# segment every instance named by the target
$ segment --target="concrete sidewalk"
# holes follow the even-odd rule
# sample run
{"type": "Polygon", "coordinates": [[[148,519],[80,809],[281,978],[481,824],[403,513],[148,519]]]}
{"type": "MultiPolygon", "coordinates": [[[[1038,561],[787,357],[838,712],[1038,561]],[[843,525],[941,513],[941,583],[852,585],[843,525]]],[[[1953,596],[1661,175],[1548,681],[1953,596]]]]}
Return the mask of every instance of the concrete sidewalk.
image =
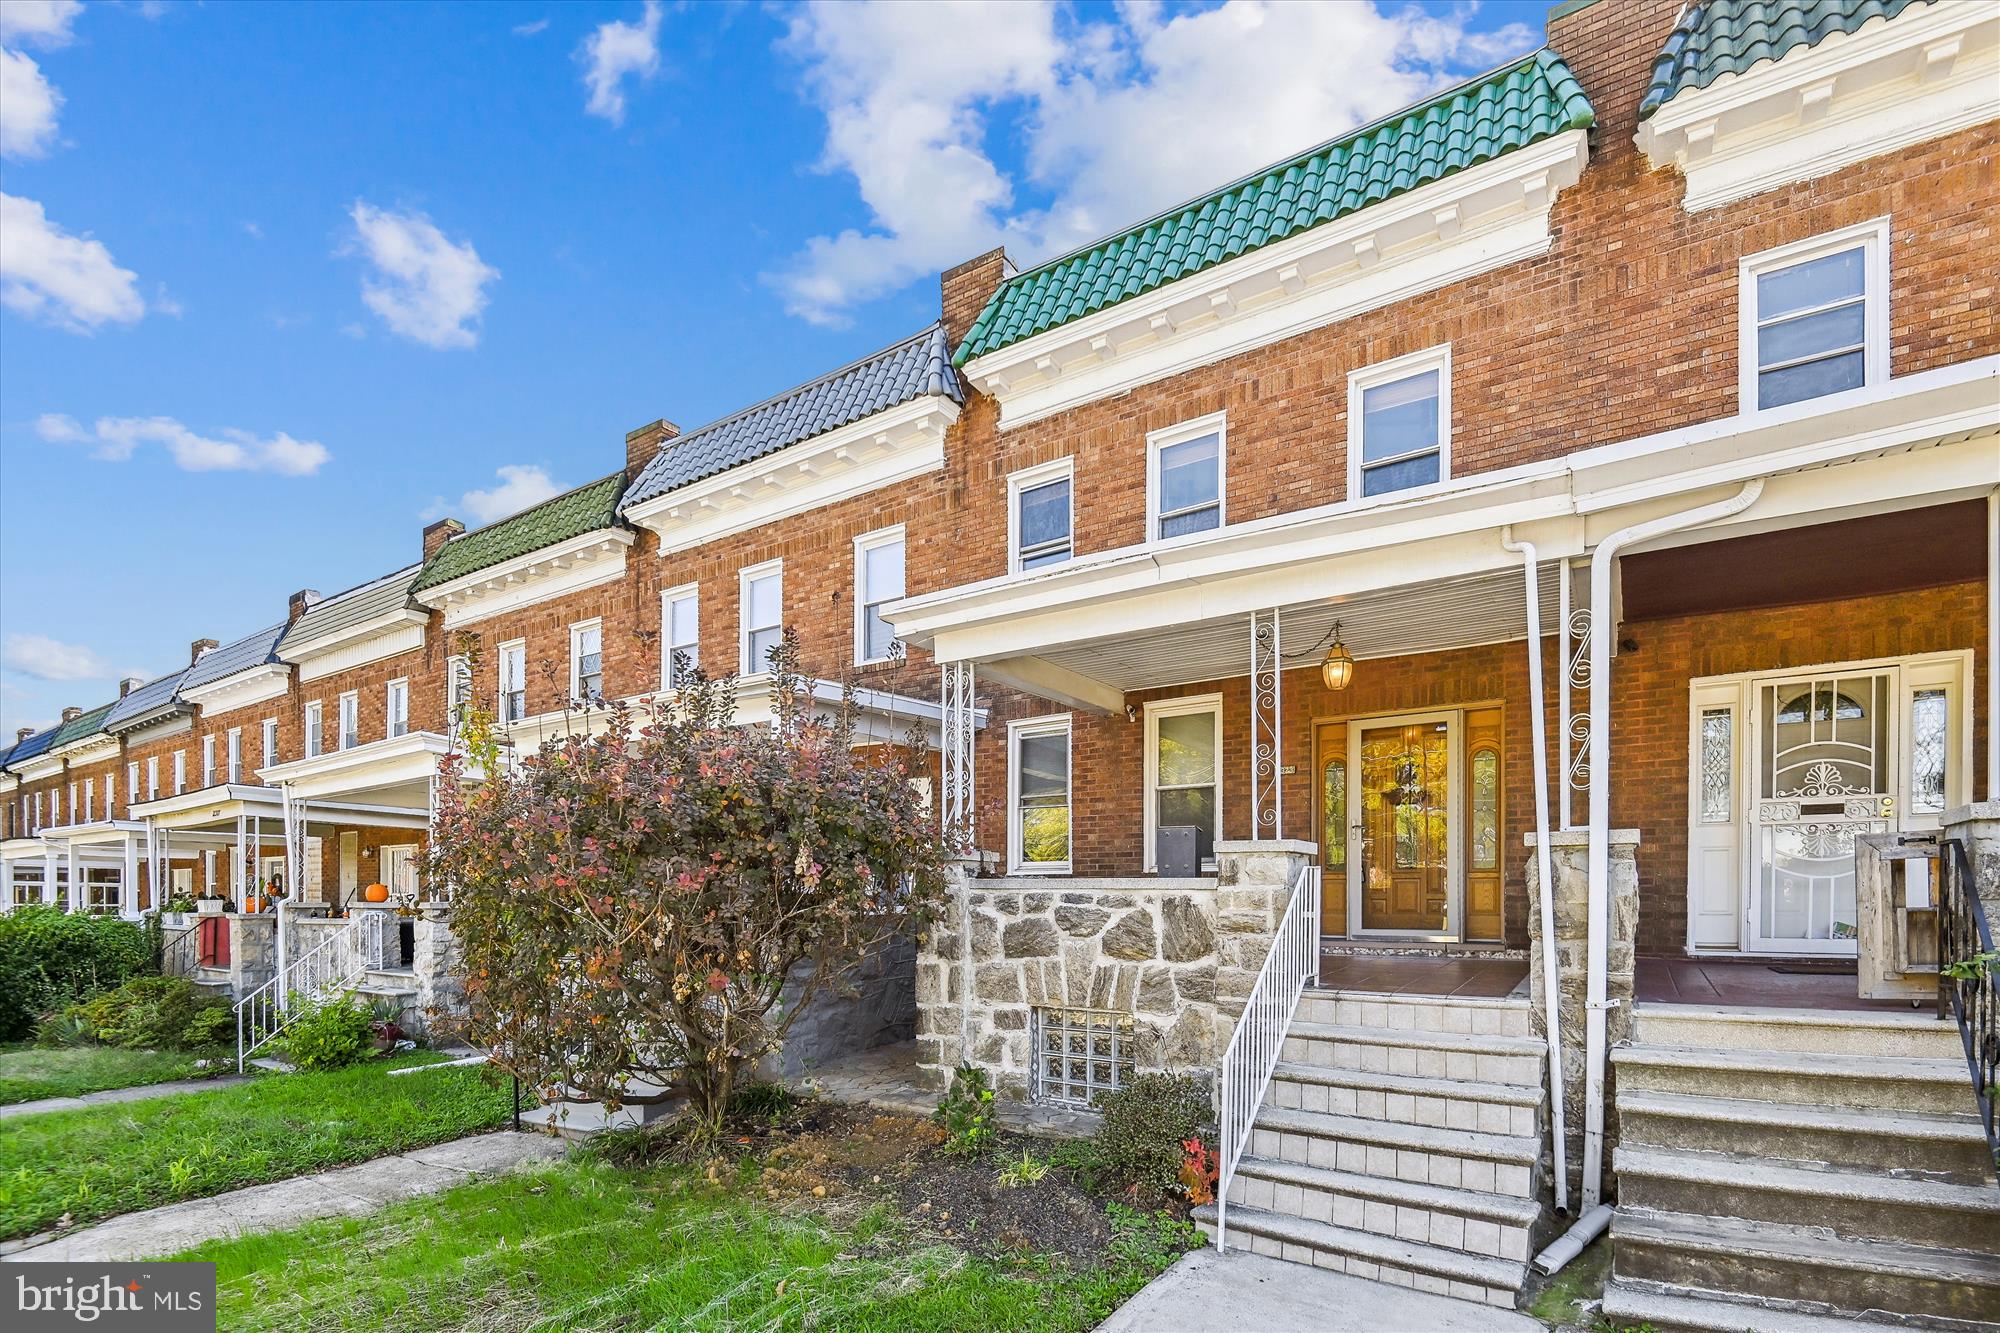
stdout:
{"type": "Polygon", "coordinates": [[[1543,1324],[1524,1313],[1484,1306],[1244,1252],[1220,1255],[1211,1247],[1186,1255],[1110,1316],[1096,1333],[1543,1333],[1543,1324]]]}
{"type": "Polygon", "coordinates": [[[138,1101],[184,1093],[210,1090],[248,1081],[242,1075],[227,1075],[210,1078],[188,1079],[90,1093],[77,1096],[57,1097],[0,1106],[0,1119],[57,1111],[77,1109],[100,1104],[138,1101]]]}
{"type": "Polygon", "coordinates": [[[0,1257],[0,1262],[116,1262],[163,1257],[213,1239],[288,1228],[320,1218],[364,1215],[398,1200],[436,1193],[467,1182],[563,1156],[567,1145],[546,1135],[501,1131],[384,1157],[353,1166],[129,1214],[69,1233],[52,1233],[21,1242],[0,1257]]]}

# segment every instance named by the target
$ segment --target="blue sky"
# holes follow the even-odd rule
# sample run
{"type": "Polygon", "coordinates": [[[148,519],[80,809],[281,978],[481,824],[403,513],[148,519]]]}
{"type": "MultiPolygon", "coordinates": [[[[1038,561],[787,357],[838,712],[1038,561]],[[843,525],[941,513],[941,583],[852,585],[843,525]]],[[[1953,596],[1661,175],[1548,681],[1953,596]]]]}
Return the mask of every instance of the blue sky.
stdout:
{"type": "Polygon", "coordinates": [[[0,9],[0,737],[115,695],[117,677],[172,669],[195,637],[232,638],[278,620],[294,588],[341,589],[413,560],[427,518],[488,519],[619,466],[624,431],[662,415],[691,428],[897,339],[936,317],[936,271],[997,243],[1033,263],[1537,45],[1545,7],[1537,3],[1045,5],[217,4],[8,0],[0,9]]]}

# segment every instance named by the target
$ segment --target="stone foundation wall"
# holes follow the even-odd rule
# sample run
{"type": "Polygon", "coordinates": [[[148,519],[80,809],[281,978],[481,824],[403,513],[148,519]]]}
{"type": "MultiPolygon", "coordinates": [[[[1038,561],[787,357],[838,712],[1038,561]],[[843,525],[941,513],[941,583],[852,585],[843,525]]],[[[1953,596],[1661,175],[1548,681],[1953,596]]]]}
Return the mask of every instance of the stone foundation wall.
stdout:
{"type": "MultiPolygon", "coordinates": [[[[820,990],[793,1020],[781,1049],[760,1062],[759,1077],[792,1079],[846,1056],[911,1039],[916,1029],[916,942],[906,938],[891,939],[862,959],[848,974],[820,990]]],[[[779,1004],[788,1009],[812,976],[809,962],[796,968],[779,1004]]]]}

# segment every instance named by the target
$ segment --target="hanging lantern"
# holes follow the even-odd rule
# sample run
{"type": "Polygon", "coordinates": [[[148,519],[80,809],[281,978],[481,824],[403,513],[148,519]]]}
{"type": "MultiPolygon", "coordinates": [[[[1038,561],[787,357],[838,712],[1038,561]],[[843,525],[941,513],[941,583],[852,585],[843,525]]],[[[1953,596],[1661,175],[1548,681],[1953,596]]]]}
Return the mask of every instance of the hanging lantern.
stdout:
{"type": "Polygon", "coordinates": [[[1341,622],[1336,621],[1332,645],[1322,663],[1322,676],[1327,687],[1335,692],[1345,690],[1351,682],[1355,664],[1351,654],[1344,645],[1340,636],[1341,622]]]}

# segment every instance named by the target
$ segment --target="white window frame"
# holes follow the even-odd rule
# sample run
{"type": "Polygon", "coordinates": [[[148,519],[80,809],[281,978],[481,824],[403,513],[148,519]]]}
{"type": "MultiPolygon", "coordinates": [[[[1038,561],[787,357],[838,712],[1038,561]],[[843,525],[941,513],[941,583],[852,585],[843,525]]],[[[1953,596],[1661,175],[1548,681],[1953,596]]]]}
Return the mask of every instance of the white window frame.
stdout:
{"type": "Polygon", "coordinates": [[[514,639],[499,645],[496,656],[496,680],[498,688],[495,714],[499,725],[508,726],[523,721],[527,714],[526,679],[526,639],[514,639]],[[509,690],[508,662],[515,653],[520,666],[517,689],[509,690]],[[509,702],[509,693],[518,693],[521,697],[519,716],[514,716],[509,702]]]}
{"type": "Polygon", "coordinates": [[[34,813],[31,831],[38,834],[44,826],[44,793],[39,791],[34,794],[34,813]]]}
{"type": "Polygon", "coordinates": [[[94,777],[84,779],[84,793],[83,816],[79,822],[86,823],[95,821],[95,807],[96,786],[94,777]]]}
{"type": "Polygon", "coordinates": [[[594,629],[598,634],[599,678],[598,698],[603,698],[604,662],[604,637],[602,617],[571,624],[569,631],[569,694],[573,701],[586,702],[582,689],[581,660],[581,647],[584,634],[594,629]]]}
{"type": "Polygon", "coordinates": [[[661,595],[661,650],[660,683],[663,690],[678,689],[684,683],[675,677],[674,656],[677,646],[673,638],[673,609],[682,601],[692,601],[694,613],[694,639],[690,656],[690,669],[698,668],[700,664],[700,621],[701,617],[699,584],[689,583],[663,591],[661,595]]]}
{"type": "Polygon", "coordinates": [[[147,757],[146,764],[146,779],[147,801],[158,799],[159,789],[159,756],[155,755],[147,757]]]}
{"type": "Polygon", "coordinates": [[[346,691],[337,696],[336,722],[337,726],[336,751],[344,751],[360,744],[359,715],[359,691],[346,691]]]}
{"type": "Polygon", "coordinates": [[[770,626],[751,626],[749,619],[751,584],[774,575],[778,581],[778,620],[775,628],[782,634],[784,626],[784,574],[782,558],[743,568],[739,572],[739,649],[740,673],[745,676],[761,674],[770,670],[766,662],[752,662],[751,638],[754,630],[774,628],[770,626]]]}
{"type": "Polygon", "coordinates": [[[178,748],[173,754],[173,794],[178,795],[186,790],[186,751],[178,748]]]}
{"type": "Polygon", "coordinates": [[[240,783],[242,779],[242,731],[240,727],[231,727],[226,734],[225,761],[226,781],[232,784],[240,783]]]}
{"type": "MultiPolygon", "coordinates": [[[[1211,413],[1147,434],[1147,540],[1151,543],[1197,540],[1226,528],[1228,524],[1227,480],[1228,472],[1228,432],[1225,412],[1211,413]],[[1163,450],[1209,434],[1217,435],[1217,523],[1215,527],[1171,538],[1162,536],[1160,457],[1163,450]]],[[[1074,524],[1072,520],[1072,552],[1074,548],[1074,524]]]]}
{"type": "Polygon", "coordinates": [[[206,788],[215,785],[216,757],[215,737],[211,734],[202,737],[201,744],[202,770],[202,787],[206,788]]]}
{"type": "Polygon", "coordinates": [[[385,738],[395,738],[409,733],[409,684],[407,678],[398,678],[387,682],[385,689],[385,738]]]}
{"type": "MultiPolygon", "coordinates": [[[[1143,760],[1145,806],[1143,864],[1148,874],[1157,870],[1158,784],[1157,753],[1159,721],[1162,717],[1207,713],[1213,716],[1216,741],[1215,759],[1216,819],[1215,842],[1223,841],[1223,787],[1224,743],[1222,697],[1220,692],[1172,699],[1151,701],[1145,704],[1145,750],[1143,760]]],[[[1201,864],[1205,870],[1217,866],[1217,858],[1212,855],[1201,864]]]]}
{"type": "Polygon", "coordinates": [[[446,658],[446,725],[454,735],[459,731],[462,721],[462,714],[469,701],[471,683],[466,657],[455,654],[446,658]]]}
{"type": "MultiPolygon", "coordinates": [[[[1757,350],[1757,278],[1768,271],[1789,267],[1858,246],[1864,248],[1864,322],[1864,380],[1859,389],[1842,391],[1848,393],[1879,389],[1890,377],[1890,219],[1887,215],[1744,257],[1739,261],[1738,310],[1739,413],[1748,416],[1767,410],[1758,408],[1759,364],[1757,350]]],[[[1817,402],[1836,395],[1823,395],[1798,402],[1817,402]]]]}
{"type": "Polygon", "coordinates": [[[1009,723],[1007,741],[1008,801],[1007,811],[1009,873],[1019,875],[1065,875],[1070,873],[1074,858],[1075,819],[1074,794],[1075,753],[1072,714],[1062,713],[1014,720],[1009,723]],[[1061,862],[1023,863],[1020,812],[1019,740],[1024,736],[1059,733],[1067,737],[1069,758],[1065,797],[1069,814],[1069,856],[1061,862]]]}
{"type": "Polygon", "coordinates": [[[1023,493],[1059,481],[1067,481],[1069,485],[1068,553],[1063,560],[1040,568],[1054,568],[1056,564],[1067,563],[1076,559],[1075,498],[1074,456],[1065,457],[1010,473],[1007,478],[1008,545],[1009,574],[1023,573],[1020,525],[1020,504],[1023,493]]]}
{"type": "Polygon", "coordinates": [[[278,762],[278,718],[265,718],[262,723],[262,745],[263,767],[273,767],[278,762]]]}
{"type": "Polygon", "coordinates": [[[138,802],[140,787],[139,775],[140,767],[138,761],[129,761],[126,766],[126,788],[127,796],[126,800],[128,816],[132,805],[138,802]]]}
{"type": "Polygon", "coordinates": [[[889,601],[898,600],[907,595],[908,577],[908,549],[904,524],[897,525],[856,536],[853,543],[854,603],[854,660],[856,665],[870,665],[894,660],[892,655],[871,657],[867,654],[866,633],[867,608],[870,603],[870,593],[866,585],[865,557],[868,551],[894,543],[903,547],[904,561],[904,591],[893,598],[879,599],[889,601]]]}
{"type": "Polygon", "coordinates": [[[304,710],[304,758],[315,758],[325,753],[324,734],[324,715],[323,702],[315,700],[307,703],[304,710]]]}
{"type": "MultiPolygon", "coordinates": [[[[1347,384],[1347,498],[1351,504],[1365,505],[1431,493],[1452,482],[1451,344],[1445,343],[1350,371],[1347,384]],[[1364,496],[1362,492],[1365,427],[1364,394],[1368,389],[1419,375],[1434,368],[1438,373],[1438,440],[1439,476],[1435,482],[1364,496]]],[[[1372,467],[1422,455],[1410,454],[1377,461],[1372,467]]]]}

